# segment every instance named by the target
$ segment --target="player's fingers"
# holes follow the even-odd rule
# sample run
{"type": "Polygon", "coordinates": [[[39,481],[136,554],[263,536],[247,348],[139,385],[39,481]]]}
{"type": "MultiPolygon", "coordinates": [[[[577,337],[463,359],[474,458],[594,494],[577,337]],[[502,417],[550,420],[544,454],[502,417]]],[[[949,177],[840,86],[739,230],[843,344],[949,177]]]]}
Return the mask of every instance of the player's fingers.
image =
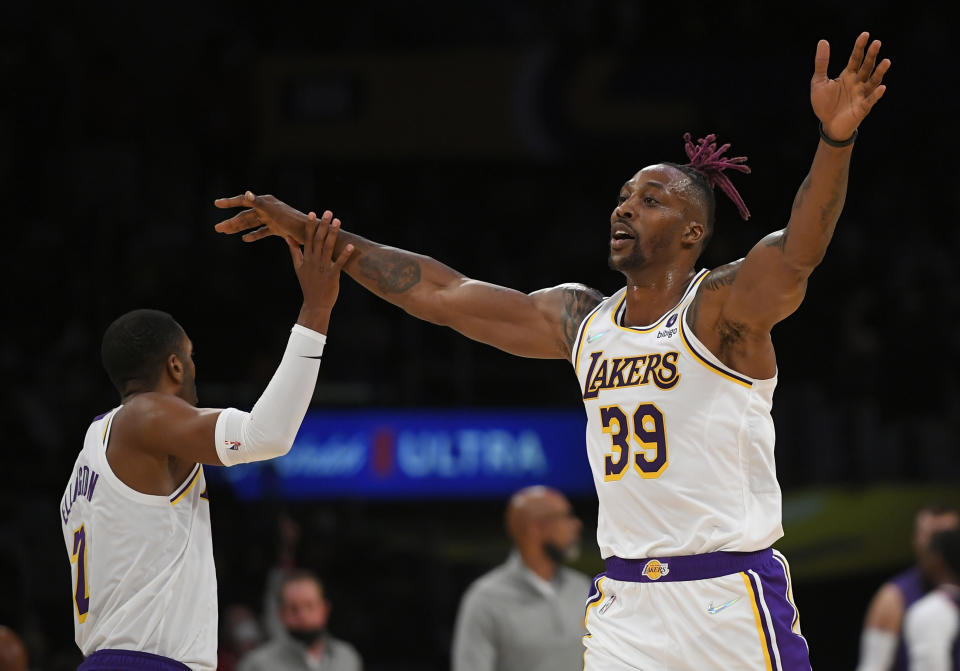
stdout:
{"type": "Polygon", "coordinates": [[[891,61],[888,59],[883,59],[877,67],[870,79],[871,86],[879,86],[882,82],[883,78],[891,66],[891,61]]]}
{"type": "Polygon", "coordinates": [[[231,234],[259,226],[261,224],[254,209],[248,209],[239,213],[228,219],[222,221],[215,225],[216,232],[231,234]]]}
{"type": "Polygon", "coordinates": [[[816,52],[815,61],[814,80],[824,80],[828,77],[827,72],[829,61],[830,51],[829,42],[822,38],[818,43],[816,52]]]}
{"type": "Polygon", "coordinates": [[[322,260],[327,261],[332,260],[341,223],[339,219],[334,218],[331,224],[328,232],[323,244],[321,255],[322,260]]]}
{"type": "Polygon", "coordinates": [[[295,269],[299,269],[303,263],[303,255],[299,245],[294,239],[288,236],[285,239],[289,249],[294,267],[295,269]]]}
{"type": "Polygon", "coordinates": [[[344,268],[355,248],[352,244],[347,244],[333,263],[334,269],[338,272],[344,268]]]}
{"type": "Polygon", "coordinates": [[[861,81],[867,81],[874,69],[877,57],[881,44],[880,40],[874,40],[867,51],[866,56],[858,72],[858,79],[861,81]]]}
{"type": "Polygon", "coordinates": [[[320,227],[315,213],[310,212],[308,216],[308,220],[305,226],[304,234],[305,238],[304,247],[304,255],[308,258],[313,258],[315,251],[315,237],[320,227]]]}
{"type": "Polygon", "coordinates": [[[863,60],[866,47],[869,37],[869,33],[865,31],[858,36],[850,56],[846,69],[852,73],[857,72],[863,60]]]}
{"type": "Polygon", "coordinates": [[[266,226],[262,226],[256,230],[245,234],[242,236],[242,240],[249,243],[257,241],[270,236],[277,235],[266,226]]]}
{"type": "Polygon", "coordinates": [[[872,108],[880,99],[884,94],[886,89],[886,85],[881,84],[868,96],[865,102],[868,110],[872,108]]]}
{"type": "Polygon", "coordinates": [[[243,194],[232,197],[219,198],[214,200],[215,207],[223,209],[237,207],[248,207],[252,205],[255,199],[250,191],[247,191],[243,194]]]}

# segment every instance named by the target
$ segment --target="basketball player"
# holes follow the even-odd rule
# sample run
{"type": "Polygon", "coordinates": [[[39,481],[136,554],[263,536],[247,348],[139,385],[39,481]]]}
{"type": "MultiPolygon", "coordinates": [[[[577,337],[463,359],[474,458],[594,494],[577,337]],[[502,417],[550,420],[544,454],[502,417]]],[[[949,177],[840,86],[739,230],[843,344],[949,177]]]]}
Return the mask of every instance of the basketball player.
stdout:
{"type": "Polygon", "coordinates": [[[79,668],[84,671],[171,670],[213,671],[217,664],[217,593],[204,465],[230,465],[279,457],[289,451],[313,393],[332,309],[338,294],[339,273],[353,250],[349,245],[332,261],[339,221],[307,226],[304,251],[290,241],[290,251],[305,300],[276,373],[250,413],[232,409],[197,409],[192,343],[178,323],[167,313],[140,309],[121,316],[108,327],[101,344],[104,367],[121,396],[121,405],[96,419],[89,428],[60,505],[62,530],[72,567],[75,640],[86,658],[79,668]]]}
{"type": "Polygon", "coordinates": [[[954,529],[933,534],[921,565],[926,578],[935,587],[907,610],[903,623],[904,636],[909,658],[909,669],[919,671],[960,671],[960,530],[954,529]]]}
{"type": "MultiPolygon", "coordinates": [[[[640,669],[807,669],[810,665],[791,591],[787,563],[769,546],[781,536],[781,498],[774,465],[774,430],[770,412],[777,371],[770,329],[800,306],[809,276],[823,258],[843,206],[851,154],[858,126],[885,91],[882,80],[891,62],[876,62],[880,45],[863,32],[856,41],[846,68],[837,79],[828,79],[829,44],[818,42],[810,99],[821,124],[820,139],[810,172],[799,188],[787,226],[765,237],[744,258],[710,272],[694,266],[713,229],[715,183],[734,199],[745,218],[748,212],[724,170],[748,171],[743,158],[725,159],[710,135],[695,146],[687,139],[688,166],[662,162],[642,169],[621,186],[610,219],[610,265],[624,275],[627,285],[608,299],[583,285],[566,284],[528,294],[470,279],[432,259],[347,235],[358,251],[345,270],[366,288],[419,318],[452,327],[471,338],[523,357],[567,359],[575,367],[587,412],[587,450],[599,498],[598,541],[607,566],[588,601],[585,664],[589,671],[640,669]]],[[[273,198],[250,193],[217,201],[217,207],[250,207],[216,227],[227,234],[259,227],[243,237],[250,242],[276,233],[300,239],[311,218],[273,198]]]]}
{"type": "Polygon", "coordinates": [[[922,570],[922,566],[929,563],[930,543],[931,537],[937,532],[960,528],[960,512],[940,505],[929,505],[917,511],[914,522],[913,544],[916,561],[914,566],[894,576],[878,589],[868,608],[861,637],[860,658],[856,671],[906,671],[908,667],[908,654],[902,626],[905,612],[928,592],[932,585],[922,570]]]}

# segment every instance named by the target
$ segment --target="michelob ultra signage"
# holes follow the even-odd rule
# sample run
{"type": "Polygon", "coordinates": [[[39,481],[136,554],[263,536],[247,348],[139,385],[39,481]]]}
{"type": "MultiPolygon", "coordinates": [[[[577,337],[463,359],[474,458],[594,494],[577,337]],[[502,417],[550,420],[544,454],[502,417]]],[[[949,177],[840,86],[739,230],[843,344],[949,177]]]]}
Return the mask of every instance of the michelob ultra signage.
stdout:
{"type": "Polygon", "coordinates": [[[581,410],[566,412],[536,410],[408,411],[371,411],[312,412],[307,415],[289,454],[274,460],[206,470],[211,480],[229,483],[239,498],[251,499],[265,496],[296,499],[337,498],[398,498],[503,497],[529,484],[546,484],[571,495],[592,493],[593,487],[584,446],[585,419],[581,410]]]}

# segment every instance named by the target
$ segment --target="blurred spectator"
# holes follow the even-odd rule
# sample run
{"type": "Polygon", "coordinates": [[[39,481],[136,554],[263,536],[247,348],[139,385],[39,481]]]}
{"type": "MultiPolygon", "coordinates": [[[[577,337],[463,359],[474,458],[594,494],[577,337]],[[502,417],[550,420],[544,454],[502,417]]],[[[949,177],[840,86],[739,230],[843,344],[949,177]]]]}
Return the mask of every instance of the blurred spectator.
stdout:
{"type": "Polygon", "coordinates": [[[27,671],[28,667],[27,653],[25,645],[18,635],[11,629],[5,626],[0,626],[0,671],[27,671]]]}
{"type": "Polygon", "coordinates": [[[243,658],[238,667],[238,671],[361,671],[362,660],[353,646],[330,635],[327,626],[332,604],[324,597],[323,585],[317,577],[308,571],[298,570],[285,575],[279,590],[279,611],[284,630],[277,638],[243,658]]]}
{"type": "Polygon", "coordinates": [[[869,605],[861,638],[860,662],[856,671],[905,671],[908,667],[908,651],[903,638],[902,625],[905,612],[928,592],[932,585],[922,568],[929,562],[930,539],[935,533],[960,527],[960,512],[940,505],[928,505],[918,511],[915,520],[913,544],[917,562],[914,566],[893,577],[880,588],[869,605]]]}
{"type": "Polygon", "coordinates": [[[586,575],[561,565],[564,560],[574,559],[578,555],[582,523],[573,513],[569,502],[560,492],[538,486],[522,489],[511,498],[506,515],[506,526],[515,548],[506,562],[478,579],[466,590],[457,616],[453,646],[453,671],[578,671],[583,667],[584,605],[591,582],[586,575]]]}
{"type": "Polygon", "coordinates": [[[960,668],[960,646],[957,641],[960,630],[960,529],[937,532],[930,540],[929,548],[925,555],[922,567],[926,576],[936,587],[908,609],[904,618],[904,640],[907,646],[909,663],[908,668],[912,671],[954,671],[960,668]]]}
{"type": "Polygon", "coordinates": [[[280,637],[285,631],[280,612],[280,589],[286,578],[297,571],[296,553],[300,540],[300,528],[298,523],[285,513],[281,513],[278,517],[278,554],[275,566],[271,570],[268,575],[264,592],[263,623],[267,635],[271,640],[280,637]]]}
{"type": "Polygon", "coordinates": [[[222,628],[221,640],[218,652],[218,671],[233,671],[239,661],[248,653],[260,646],[263,642],[263,633],[258,621],[252,610],[246,606],[239,604],[232,604],[225,609],[221,624],[222,628]]]}

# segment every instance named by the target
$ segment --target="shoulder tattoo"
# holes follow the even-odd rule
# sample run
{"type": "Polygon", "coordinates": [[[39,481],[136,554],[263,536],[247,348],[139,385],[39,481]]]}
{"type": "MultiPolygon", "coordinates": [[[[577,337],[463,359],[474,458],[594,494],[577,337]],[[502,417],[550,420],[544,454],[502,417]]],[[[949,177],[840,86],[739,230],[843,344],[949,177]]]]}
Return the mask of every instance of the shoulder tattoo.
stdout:
{"type": "Polygon", "coordinates": [[[710,272],[703,281],[696,293],[687,311],[687,322],[693,330],[696,326],[702,297],[705,291],[714,292],[732,285],[736,278],[743,260],[739,260],[722,266],[710,272]]]}
{"type": "Polygon", "coordinates": [[[564,344],[568,353],[572,353],[578,330],[584,319],[603,299],[602,294],[597,290],[578,284],[569,284],[562,287],[563,295],[562,324],[564,344]]]}

